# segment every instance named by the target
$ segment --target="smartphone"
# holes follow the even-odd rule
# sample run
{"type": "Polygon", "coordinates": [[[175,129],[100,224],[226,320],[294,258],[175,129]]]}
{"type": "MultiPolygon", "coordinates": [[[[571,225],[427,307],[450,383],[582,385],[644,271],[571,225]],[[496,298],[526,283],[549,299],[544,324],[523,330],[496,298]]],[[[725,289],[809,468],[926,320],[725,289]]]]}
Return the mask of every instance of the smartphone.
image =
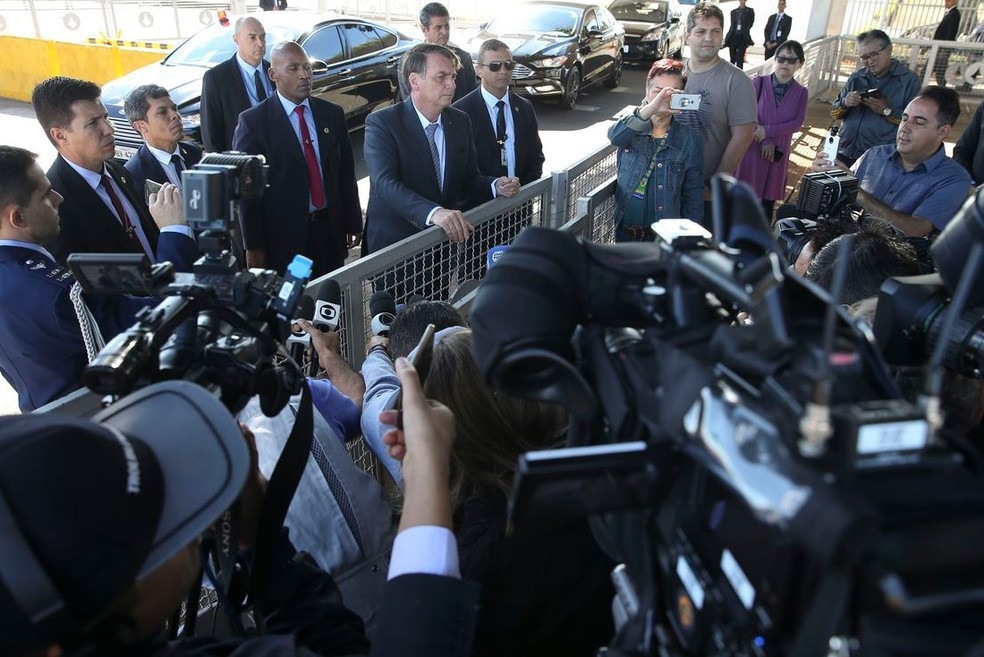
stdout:
{"type": "MultiPolygon", "coordinates": [[[[409,360],[417,372],[421,387],[424,387],[429,372],[433,354],[434,336],[436,330],[434,324],[428,324],[420,340],[415,348],[411,353],[409,360]]],[[[402,389],[396,404],[396,410],[402,410],[402,389]]],[[[398,428],[402,428],[402,424],[398,428]]]]}
{"type": "Polygon", "coordinates": [[[689,110],[698,110],[700,106],[701,98],[700,94],[674,94],[670,100],[670,109],[689,110]]]}
{"type": "Polygon", "coordinates": [[[879,89],[870,89],[859,94],[861,98],[881,98],[882,95],[879,89]]]}
{"type": "Polygon", "coordinates": [[[839,143],[840,139],[837,127],[832,127],[828,135],[824,141],[823,148],[828,160],[832,163],[836,161],[837,156],[839,149],[839,143]]]}
{"type": "Polygon", "coordinates": [[[156,193],[161,189],[163,185],[152,180],[149,179],[145,181],[145,203],[149,206],[151,202],[151,194],[156,193]]]}

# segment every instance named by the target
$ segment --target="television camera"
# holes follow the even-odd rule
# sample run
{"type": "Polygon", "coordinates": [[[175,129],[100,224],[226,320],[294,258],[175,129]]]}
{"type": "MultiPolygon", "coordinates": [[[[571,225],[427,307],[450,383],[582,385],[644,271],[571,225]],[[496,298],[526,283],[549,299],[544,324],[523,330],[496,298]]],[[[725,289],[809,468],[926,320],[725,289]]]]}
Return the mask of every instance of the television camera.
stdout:
{"type": "MultiPolygon", "coordinates": [[[[510,504],[511,522],[589,515],[598,542],[621,565],[615,571],[617,632],[605,655],[816,655],[963,654],[984,637],[980,614],[984,596],[984,557],[974,548],[984,537],[984,488],[975,451],[938,429],[938,389],[929,384],[920,404],[905,402],[872,338],[835,302],[845,274],[841,266],[832,295],[784,271],[753,192],[720,176],[714,180],[714,236],[686,219],[654,223],[657,244],[597,245],[558,231],[526,229],[484,281],[470,314],[476,360],[490,384],[518,396],[562,404],[570,413],[568,449],[526,454],[520,461],[510,504]]],[[[963,317],[961,296],[975,281],[964,276],[943,316],[963,317]]],[[[979,202],[953,221],[971,223],[978,243],[984,216],[979,202]]],[[[969,345],[952,340],[944,327],[935,343],[963,353],[969,345]]]]}

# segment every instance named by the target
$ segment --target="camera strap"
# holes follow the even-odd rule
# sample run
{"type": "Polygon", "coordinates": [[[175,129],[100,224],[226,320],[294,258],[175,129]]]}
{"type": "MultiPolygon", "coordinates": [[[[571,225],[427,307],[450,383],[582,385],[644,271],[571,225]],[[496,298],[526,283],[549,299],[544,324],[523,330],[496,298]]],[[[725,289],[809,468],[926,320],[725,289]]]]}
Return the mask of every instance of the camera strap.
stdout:
{"type": "MultiPolygon", "coordinates": [[[[304,380],[299,408],[292,429],[270,478],[261,514],[250,574],[248,590],[247,605],[252,605],[263,590],[276,546],[280,538],[285,517],[311,452],[311,444],[313,433],[313,406],[309,385],[304,380]]],[[[258,628],[261,619],[257,617],[258,628]]]]}

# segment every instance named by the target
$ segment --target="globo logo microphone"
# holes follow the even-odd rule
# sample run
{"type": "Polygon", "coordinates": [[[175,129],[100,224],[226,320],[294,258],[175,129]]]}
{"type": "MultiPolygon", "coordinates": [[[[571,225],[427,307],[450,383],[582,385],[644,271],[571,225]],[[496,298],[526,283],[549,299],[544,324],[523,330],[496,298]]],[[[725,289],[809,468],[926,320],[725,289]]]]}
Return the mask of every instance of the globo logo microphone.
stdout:
{"type": "Polygon", "coordinates": [[[324,321],[329,322],[337,321],[339,313],[338,309],[335,305],[325,304],[319,308],[319,318],[324,321]]]}
{"type": "Polygon", "coordinates": [[[500,246],[495,246],[489,249],[487,256],[487,264],[490,269],[495,264],[508,249],[508,245],[498,245],[500,246]]]}

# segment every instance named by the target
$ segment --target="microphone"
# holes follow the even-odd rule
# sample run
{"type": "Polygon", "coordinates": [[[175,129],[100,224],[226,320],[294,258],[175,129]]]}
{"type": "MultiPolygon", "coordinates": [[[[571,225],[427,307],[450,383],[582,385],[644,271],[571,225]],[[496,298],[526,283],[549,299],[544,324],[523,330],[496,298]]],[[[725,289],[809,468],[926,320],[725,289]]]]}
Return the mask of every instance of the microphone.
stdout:
{"type": "Polygon", "coordinates": [[[395,316],[396,310],[395,300],[391,294],[385,291],[377,291],[370,297],[369,307],[371,318],[371,328],[372,334],[385,337],[389,337],[389,330],[395,316]]]}
{"type": "MultiPolygon", "coordinates": [[[[292,327],[291,335],[288,337],[287,344],[291,359],[300,366],[303,362],[304,352],[310,349],[311,343],[310,337],[306,332],[302,330],[295,332],[292,327]]],[[[303,319],[312,320],[314,313],[314,300],[308,296],[301,296],[298,318],[303,319]]]]}
{"type": "Polygon", "coordinates": [[[314,306],[312,323],[322,331],[338,331],[341,308],[341,291],[338,282],[332,279],[328,279],[320,286],[317,300],[314,306]]]}

